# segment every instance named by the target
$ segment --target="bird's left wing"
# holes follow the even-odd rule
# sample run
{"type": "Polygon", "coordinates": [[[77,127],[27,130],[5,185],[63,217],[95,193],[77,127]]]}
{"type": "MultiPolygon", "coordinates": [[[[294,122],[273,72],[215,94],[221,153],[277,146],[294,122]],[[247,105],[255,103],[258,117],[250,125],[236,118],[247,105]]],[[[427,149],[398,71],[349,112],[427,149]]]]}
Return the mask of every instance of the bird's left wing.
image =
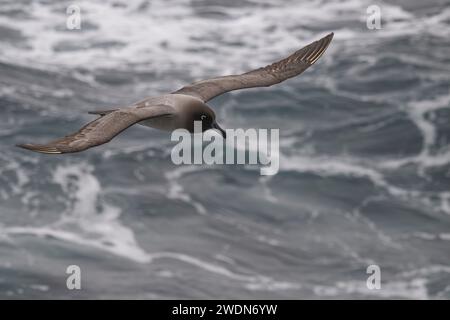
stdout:
{"type": "Polygon", "coordinates": [[[89,123],[76,132],[59,139],[53,141],[47,144],[21,144],[17,146],[33,151],[48,154],[55,154],[79,152],[108,142],[117,135],[124,130],[140,121],[153,118],[173,115],[173,110],[170,106],[162,105],[154,105],[156,106],[143,107],[139,108],[133,107],[122,108],[104,115],[89,123]]]}
{"type": "Polygon", "coordinates": [[[184,87],[172,93],[176,94],[182,94],[194,96],[206,102],[211,99],[226,92],[239,89],[257,87],[267,87],[281,82],[300,74],[317,61],[323,54],[333,38],[333,33],[330,34],[298,50],[288,57],[265,67],[253,70],[249,72],[238,75],[232,75],[219,77],[196,82],[184,87]]]}

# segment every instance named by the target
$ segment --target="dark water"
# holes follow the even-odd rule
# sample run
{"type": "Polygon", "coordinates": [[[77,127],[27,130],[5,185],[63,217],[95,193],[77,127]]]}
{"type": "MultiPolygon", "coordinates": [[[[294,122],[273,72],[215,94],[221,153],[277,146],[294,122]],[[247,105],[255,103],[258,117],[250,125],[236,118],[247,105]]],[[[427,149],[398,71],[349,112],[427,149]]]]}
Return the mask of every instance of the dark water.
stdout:
{"type": "Polygon", "coordinates": [[[378,1],[382,14],[382,30],[366,29],[366,10],[372,1],[226,1],[77,1],[82,11],[82,30],[66,30],[66,1],[30,1],[2,0],[0,7],[0,150],[0,298],[403,298],[446,299],[450,297],[450,9],[449,1],[378,1]],[[92,118],[86,111],[130,104],[145,97],[168,92],[196,79],[248,70],[278,59],[333,30],[336,37],[323,58],[302,76],[271,88],[247,90],[225,95],[210,102],[226,128],[280,128],[280,173],[271,177],[261,177],[257,166],[174,166],[170,160],[171,143],[169,134],[139,126],[129,129],[111,143],[79,154],[52,157],[33,153],[13,147],[18,142],[43,142],[73,132],[92,118]],[[82,290],[70,292],[66,287],[66,267],[73,264],[81,266],[82,290]],[[366,269],[372,263],[381,267],[382,290],[368,290],[366,269]]]}

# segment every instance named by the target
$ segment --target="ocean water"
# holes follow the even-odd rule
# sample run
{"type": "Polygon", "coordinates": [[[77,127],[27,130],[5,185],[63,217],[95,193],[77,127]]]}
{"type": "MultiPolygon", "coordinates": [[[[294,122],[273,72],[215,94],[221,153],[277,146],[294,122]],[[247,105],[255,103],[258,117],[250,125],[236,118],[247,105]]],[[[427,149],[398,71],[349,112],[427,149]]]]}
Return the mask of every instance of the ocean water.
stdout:
{"type": "Polygon", "coordinates": [[[381,10],[382,28],[374,31],[366,28],[367,8],[373,1],[348,0],[280,1],[135,0],[75,1],[81,9],[81,30],[66,29],[66,7],[74,2],[43,0],[1,0],[0,5],[0,235],[0,299],[136,298],[141,299],[199,298],[324,299],[449,299],[450,291],[450,1],[376,1],[381,10]],[[332,31],[336,36],[324,56],[301,76],[270,88],[236,91],[209,101],[224,128],[280,128],[280,170],[277,175],[261,177],[258,166],[174,165],[169,158],[173,143],[169,134],[140,126],[132,127],[106,145],[76,154],[53,156],[31,153],[13,146],[17,143],[46,141],[71,133],[93,118],[87,111],[126,105],[144,98],[170,92],[193,80],[246,71],[272,62],[332,31]],[[66,289],[66,267],[77,264],[81,270],[81,290],[66,289]],[[381,268],[381,290],[368,290],[366,267],[374,264],[381,268]]]}

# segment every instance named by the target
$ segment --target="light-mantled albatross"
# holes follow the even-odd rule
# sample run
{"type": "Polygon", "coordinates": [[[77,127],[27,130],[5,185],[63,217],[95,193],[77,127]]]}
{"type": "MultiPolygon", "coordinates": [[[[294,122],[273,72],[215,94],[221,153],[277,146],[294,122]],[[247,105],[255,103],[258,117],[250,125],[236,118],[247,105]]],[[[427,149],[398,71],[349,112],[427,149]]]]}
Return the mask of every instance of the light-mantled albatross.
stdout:
{"type": "Polygon", "coordinates": [[[317,61],[323,54],[334,37],[332,33],[302,48],[286,58],[267,66],[238,75],[231,75],[213,78],[193,83],[171,93],[162,96],[149,98],[126,107],[110,110],[89,112],[100,116],[95,120],[89,123],[76,132],[45,144],[20,144],[19,147],[46,154],[57,154],[79,152],[108,142],[122,131],[135,124],[141,124],[162,130],[171,131],[180,128],[186,129],[190,132],[194,132],[194,121],[201,121],[203,131],[211,129],[219,130],[222,136],[226,138],[225,131],[217,124],[215,113],[206,103],[213,98],[226,92],[240,89],[258,87],[267,87],[284,81],[300,74],[317,61]]]}

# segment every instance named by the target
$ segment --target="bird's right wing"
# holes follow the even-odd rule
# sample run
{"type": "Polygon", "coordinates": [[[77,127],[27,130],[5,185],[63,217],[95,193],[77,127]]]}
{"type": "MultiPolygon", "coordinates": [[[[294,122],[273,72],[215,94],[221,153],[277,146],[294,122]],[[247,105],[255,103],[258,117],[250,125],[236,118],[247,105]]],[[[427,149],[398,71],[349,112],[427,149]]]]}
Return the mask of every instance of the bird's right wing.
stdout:
{"type": "Polygon", "coordinates": [[[323,54],[333,38],[333,33],[330,34],[321,39],[310,44],[300,49],[288,57],[265,67],[254,70],[243,74],[218,77],[201,81],[188,85],[172,93],[190,95],[196,97],[206,102],[211,99],[226,92],[239,89],[257,87],[267,87],[281,82],[300,74],[317,61],[323,54]]]}
{"type": "Polygon", "coordinates": [[[18,146],[32,151],[49,154],[55,154],[79,152],[108,142],[118,134],[132,125],[143,120],[165,116],[169,116],[173,114],[173,110],[170,106],[162,105],[154,105],[156,106],[143,107],[139,108],[133,107],[122,108],[104,115],[89,123],[76,132],[62,138],[53,141],[47,144],[22,144],[18,146]]]}

